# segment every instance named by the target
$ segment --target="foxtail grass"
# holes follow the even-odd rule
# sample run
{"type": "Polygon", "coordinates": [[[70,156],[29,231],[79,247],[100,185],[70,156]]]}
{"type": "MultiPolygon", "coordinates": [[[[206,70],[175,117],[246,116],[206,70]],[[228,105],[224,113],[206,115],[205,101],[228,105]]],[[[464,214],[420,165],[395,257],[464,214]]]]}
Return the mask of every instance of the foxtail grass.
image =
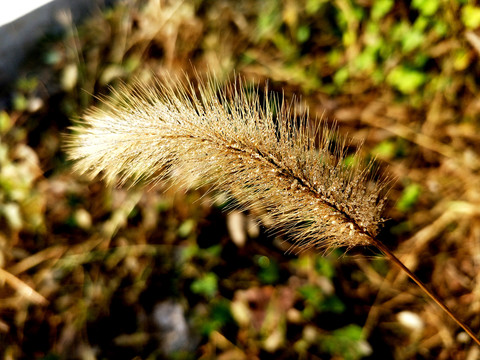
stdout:
{"type": "Polygon", "coordinates": [[[130,184],[168,181],[181,188],[204,186],[227,193],[240,207],[260,216],[266,216],[276,230],[284,233],[298,251],[313,250],[328,251],[338,247],[375,246],[403,271],[461,327],[480,345],[474,333],[445,306],[377,237],[383,222],[382,214],[387,203],[386,195],[390,182],[386,180],[379,180],[373,162],[364,162],[358,151],[352,155],[348,153],[348,144],[339,135],[334,127],[329,127],[322,122],[312,127],[306,115],[299,117],[295,104],[262,92],[257,88],[247,91],[239,78],[221,87],[212,77],[204,82],[198,78],[197,86],[187,80],[180,82],[167,78],[149,85],[137,83],[132,86],[122,85],[107,98],[102,98],[102,105],[88,110],[66,138],[65,146],[69,159],[74,160],[74,170],[92,178],[100,177],[109,183],[130,184]]]}

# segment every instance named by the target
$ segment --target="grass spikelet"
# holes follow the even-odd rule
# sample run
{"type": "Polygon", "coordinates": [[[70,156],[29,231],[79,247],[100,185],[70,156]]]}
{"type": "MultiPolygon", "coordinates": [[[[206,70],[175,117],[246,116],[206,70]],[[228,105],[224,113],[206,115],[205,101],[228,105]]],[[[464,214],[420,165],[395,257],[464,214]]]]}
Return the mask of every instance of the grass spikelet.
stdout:
{"type": "Polygon", "coordinates": [[[109,182],[131,180],[135,183],[140,180],[155,181],[168,178],[184,187],[206,185],[226,191],[244,208],[259,213],[267,213],[277,228],[286,231],[300,250],[314,247],[324,249],[341,246],[369,245],[371,237],[377,236],[385,200],[379,197],[386,183],[373,185],[371,181],[371,164],[363,165],[360,159],[354,159],[354,165],[345,165],[346,146],[334,131],[321,124],[315,129],[308,128],[305,117],[291,121],[296,112],[296,104],[286,104],[283,99],[273,98],[266,93],[266,105],[262,103],[258,89],[249,94],[243,89],[240,78],[220,90],[219,85],[211,78],[207,85],[200,85],[196,88],[189,82],[178,85],[171,80],[151,85],[136,84],[131,88],[122,85],[111,98],[103,99],[105,107],[90,109],[68,139],[66,147],[70,159],[75,161],[75,170],[93,177],[99,175],[109,182]]]}
{"type": "Polygon", "coordinates": [[[356,152],[351,166],[345,162],[348,147],[335,130],[321,123],[313,129],[308,126],[306,115],[298,118],[296,105],[270,95],[260,96],[258,88],[247,93],[240,78],[222,87],[212,78],[195,86],[189,80],[182,83],[167,78],[150,85],[138,83],[131,87],[123,85],[110,97],[102,99],[103,106],[89,109],[66,139],[65,148],[77,171],[93,177],[99,176],[111,183],[118,181],[121,185],[129,181],[134,184],[140,181],[155,182],[167,179],[184,188],[206,185],[227,192],[240,206],[257,214],[267,214],[276,229],[285,233],[299,251],[313,248],[325,251],[341,246],[349,248],[360,245],[374,245],[403,271],[461,327],[480,345],[480,341],[470,329],[460,320],[377,238],[385,202],[383,194],[388,186],[388,181],[374,182],[375,172],[372,163],[364,164],[356,152]]]}

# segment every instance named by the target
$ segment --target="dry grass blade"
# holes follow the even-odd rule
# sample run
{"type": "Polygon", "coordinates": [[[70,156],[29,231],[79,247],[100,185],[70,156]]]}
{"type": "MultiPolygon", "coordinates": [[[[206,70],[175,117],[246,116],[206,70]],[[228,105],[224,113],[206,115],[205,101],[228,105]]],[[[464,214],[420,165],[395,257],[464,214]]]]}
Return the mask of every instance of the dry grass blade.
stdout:
{"type": "Polygon", "coordinates": [[[480,346],[480,341],[477,337],[475,333],[446,306],[442,300],[427,288],[425,284],[404,265],[384,244],[380,242],[375,239],[372,239],[372,244],[376,246],[384,253],[386,257],[390,260],[396,265],[413,281],[451,318],[475,341],[480,346]]]}
{"type": "Polygon", "coordinates": [[[18,294],[24,297],[29,301],[36,304],[42,305],[46,305],[49,303],[47,299],[36,291],[31,287],[17,277],[13,275],[4,269],[0,268],[0,281],[8,284],[18,292],[18,294]]]}
{"type": "Polygon", "coordinates": [[[183,187],[207,185],[214,189],[225,191],[243,208],[258,214],[267,214],[276,229],[288,234],[300,251],[311,248],[327,250],[340,246],[374,245],[404,271],[466,331],[480,345],[472,331],[453,315],[376,237],[382,220],[381,215],[386,202],[383,194],[388,181],[374,182],[375,173],[372,163],[364,164],[356,154],[350,164],[346,162],[347,146],[335,131],[321,124],[315,129],[309,128],[305,117],[298,118],[295,105],[286,104],[283,99],[273,98],[266,93],[264,103],[257,89],[247,93],[240,79],[221,88],[213,78],[195,87],[189,81],[178,85],[171,79],[152,85],[123,86],[110,98],[104,100],[104,107],[90,109],[67,139],[66,149],[78,172],[88,174],[93,177],[100,175],[110,183],[118,179],[123,184],[130,178],[135,183],[141,180],[156,182],[166,178],[183,187]]]}

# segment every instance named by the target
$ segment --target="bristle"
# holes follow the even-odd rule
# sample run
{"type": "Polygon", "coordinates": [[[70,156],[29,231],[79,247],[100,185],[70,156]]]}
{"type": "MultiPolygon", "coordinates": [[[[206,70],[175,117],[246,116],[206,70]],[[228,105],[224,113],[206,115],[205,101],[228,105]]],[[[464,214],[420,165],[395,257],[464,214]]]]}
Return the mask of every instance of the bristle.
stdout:
{"type": "Polygon", "coordinates": [[[238,79],[222,88],[212,79],[195,87],[188,82],[181,84],[168,80],[151,85],[136,84],[132,87],[123,86],[110,98],[104,99],[104,107],[89,109],[67,140],[66,149],[70,159],[75,160],[75,170],[94,176],[99,175],[109,182],[118,181],[124,184],[128,179],[135,183],[141,180],[156,181],[167,179],[183,187],[205,185],[227,192],[244,208],[259,214],[267,214],[273,220],[275,228],[287,233],[299,249],[317,248],[328,249],[339,246],[367,245],[377,235],[384,203],[380,196],[385,186],[384,182],[372,183],[372,164],[363,165],[361,159],[355,158],[352,165],[345,164],[346,145],[334,130],[321,123],[319,129],[310,130],[305,117],[293,122],[292,116],[296,114],[296,105],[287,104],[281,99],[267,95],[264,106],[257,90],[247,94],[243,89],[242,80],[238,79]]]}

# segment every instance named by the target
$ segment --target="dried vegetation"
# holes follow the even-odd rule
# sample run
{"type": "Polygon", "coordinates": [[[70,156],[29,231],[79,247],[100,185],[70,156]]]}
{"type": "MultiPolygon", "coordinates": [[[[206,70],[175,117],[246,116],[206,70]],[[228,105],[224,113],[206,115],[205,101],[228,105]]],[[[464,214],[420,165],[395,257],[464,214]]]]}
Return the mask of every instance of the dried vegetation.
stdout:
{"type": "Polygon", "coordinates": [[[109,92],[107,85],[117,86],[134,78],[148,80],[152,72],[174,74],[193,69],[215,72],[220,82],[234,70],[259,83],[268,79],[271,91],[285,90],[285,99],[301,93],[312,113],[338,122],[340,131],[350,134],[353,149],[363,142],[362,157],[378,157],[398,180],[391,193],[385,216],[390,219],[378,236],[412,269],[474,330],[480,329],[479,307],[480,185],[478,50],[479,7],[455,1],[387,1],[265,1],[163,2],[152,0],[139,3],[127,2],[98,15],[76,29],[65,17],[66,38],[48,39],[8,95],[8,104],[0,114],[0,313],[0,348],[3,358],[97,358],[182,356],[186,358],[340,358],[449,359],[478,358],[479,349],[432,303],[423,301],[422,293],[382,259],[358,256],[352,251],[343,256],[334,251],[324,258],[308,252],[296,256],[285,253],[283,236],[269,236],[244,213],[227,214],[221,210],[231,204],[199,189],[180,194],[159,185],[144,193],[108,187],[74,178],[60,146],[60,134],[89,106],[98,102],[89,94],[109,92]]]}

